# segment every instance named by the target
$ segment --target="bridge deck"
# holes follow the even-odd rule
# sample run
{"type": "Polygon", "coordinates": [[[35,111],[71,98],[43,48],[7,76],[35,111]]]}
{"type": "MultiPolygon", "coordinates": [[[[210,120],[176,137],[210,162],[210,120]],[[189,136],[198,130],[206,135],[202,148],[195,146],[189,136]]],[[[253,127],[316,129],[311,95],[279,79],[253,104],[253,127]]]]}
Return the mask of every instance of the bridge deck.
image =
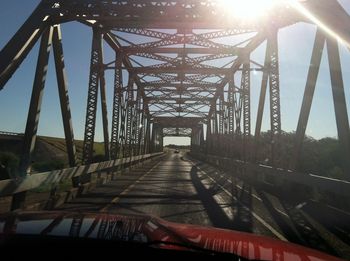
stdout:
{"type": "Polygon", "coordinates": [[[314,217],[315,210],[317,206],[311,202],[298,202],[290,199],[286,201],[274,195],[245,184],[241,181],[230,178],[224,173],[206,164],[189,159],[184,153],[177,154],[169,152],[159,161],[149,162],[120,175],[114,180],[102,186],[98,187],[66,204],[62,205],[59,210],[96,211],[124,214],[151,214],[175,222],[205,225],[256,233],[309,246],[335,255],[346,256],[350,257],[350,251],[348,246],[350,242],[349,236],[340,231],[350,231],[348,223],[349,215],[337,213],[337,222],[326,217],[320,217],[320,213],[326,213],[330,210],[317,211],[318,216],[314,217]],[[327,230],[327,227],[331,227],[333,231],[327,230]]]}

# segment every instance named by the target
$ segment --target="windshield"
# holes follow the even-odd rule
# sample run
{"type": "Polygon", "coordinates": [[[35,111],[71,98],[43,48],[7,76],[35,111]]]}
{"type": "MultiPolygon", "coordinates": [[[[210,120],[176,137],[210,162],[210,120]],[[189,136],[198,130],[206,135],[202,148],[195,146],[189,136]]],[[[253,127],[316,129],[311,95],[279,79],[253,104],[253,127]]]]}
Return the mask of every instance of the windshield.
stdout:
{"type": "Polygon", "coordinates": [[[346,259],[350,259],[350,134],[348,110],[350,99],[350,0],[185,0],[159,1],[118,0],[114,1],[79,0],[1,0],[0,8],[0,213],[18,210],[61,211],[72,213],[102,213],[123,215],[149,215],[173,222],[245,232],[293,243],[346,259]]]}

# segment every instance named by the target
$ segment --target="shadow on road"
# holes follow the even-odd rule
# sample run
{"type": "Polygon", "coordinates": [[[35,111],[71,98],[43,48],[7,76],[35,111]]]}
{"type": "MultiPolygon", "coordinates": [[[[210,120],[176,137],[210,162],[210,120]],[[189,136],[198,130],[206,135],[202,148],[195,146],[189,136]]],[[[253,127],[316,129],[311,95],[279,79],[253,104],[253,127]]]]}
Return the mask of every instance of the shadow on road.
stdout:
{"type": "Polygon", "coordinates": [[[239,203],[236,199],[232,205],[230,201],[224,202],[225,201],[219,202],[213,197],[217,194],[223,190],[216,184],[210,183],[210,187],[208,188],[201,182],[206,179],[199,177],[197,167],[193,166],[190,172],[191,179],[194,186],[200,199],[213,226],[221,228],[230,229],[248,232],[252,232],[252,219],[250,211],[251,203],[251,191],[247,186],[245,191],[239,194],[239,200],[243,201],[239,203]],[[229,217],[224,209],[229,207],[232,213],[234,213],[234,217],[229,217]]]}

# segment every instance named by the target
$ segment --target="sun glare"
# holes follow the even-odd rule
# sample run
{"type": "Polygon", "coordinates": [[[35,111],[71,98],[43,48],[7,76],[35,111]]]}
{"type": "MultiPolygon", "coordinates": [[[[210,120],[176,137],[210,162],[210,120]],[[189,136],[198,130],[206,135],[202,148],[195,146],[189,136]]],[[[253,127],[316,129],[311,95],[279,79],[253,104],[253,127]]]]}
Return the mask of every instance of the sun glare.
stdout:
{"type": "Polygon", "coordinates": [[[219,0],[218,2],[220,6],[225,12],[229,12],[234,17],[239,19],[250,20],[254,20],[263,16],[266,15],[269,10],[274,7],[274,5],[280,0],[219,0]]]}
{"type": "Polygon", "coordinates": [[[295,0],[293,7],[306,17],[316,24],[316,25],[329,35],[334,38],[338,40],[340,43],[344,45],[348,48],[350,48],[350,43],[346,41],[335,32],[326,24],[315,16],[313,13],[308,10],[298,2],[296,1],[295,0]]]}

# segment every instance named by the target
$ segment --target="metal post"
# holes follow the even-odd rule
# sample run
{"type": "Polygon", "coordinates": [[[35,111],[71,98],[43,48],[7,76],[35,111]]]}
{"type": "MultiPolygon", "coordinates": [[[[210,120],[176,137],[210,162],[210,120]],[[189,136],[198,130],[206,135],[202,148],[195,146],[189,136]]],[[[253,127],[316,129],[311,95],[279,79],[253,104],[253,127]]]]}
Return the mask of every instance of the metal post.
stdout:
{"type": "Polygon", "coordinates": [[[318,76],[320,65],[325,43],[325,36],[323,32],[318,28],[316,35],[310,64],[304,94],[297,127],[295,141],[293,159],[292,157],[291,168],[295,170],[298,169],[298,164],[301,153],[302,147],[303,142],[312,104],[316,83],[318,76]]]}
{"type": "Polygon", "coordinates": [[[127,89],[126,104],[126,134],[125,143],[127,147],[127,156],[132,156],[132,140],[133,128],[132,130],[133,124],[133,115],[134,97],[133,96],[134,79],[132,75],[129,75],[128,90],[127,89]]]}
{"type": "Polygon", "coordinates": [[[215,103],[214,115],[214,119],[213,124],[214,124],[213,129],[216,136],[219,133],[218,118],[217,104],[215,103]]]}
{"type": "Polygon", "coordinates": [[[146,154],[150,153],[150,125],[151,123],[149,115],[147,115],[146,122],[147,120],[146,126],[145,143],[144,147],[145,149],[144,154],[146,154]]]}
{"type": "Polygon", "coordinates": [[[224,97],[223,93],[222,93],[219,98],[219,125],[218,123],[219,134],[223,134],[224,132],[224,97]]]}
{"type": "Polygon", "coordinates": [[[157,124],[153,123],[152,126],[152,131],[151,144],[150,149],[151,147],[151,153],[154,153],[156,150],[156,128],[157,124]]]}
{"type": "Polygon", "coordinates": [[[258,107],[256,123],[255,134],[255,143],[254,156],[254,160],[258,159],[257,158],[259,147],[258,143],[259,143],[261,131],[262,122],[266,97],[267,86],[268,78],[270,71],[270,42],[268,38],[267,40],[266,51],[264,64],[264,68],[262,78],[260,94],[258,107]]]}
{"type": "Polygon", "coordinates": [[[120,124],[121,111],[122,95],[122,55],[123,54],[119,53],[116,55],[115,70],[114,87],[113,108],[112,128],[111,135],[111,142],[110,144],[111,156],[114,160],[115,159],[119,157],[120,143],[119,144],[120,124]]]}
{"type": "Polygon", "coordinates": [[[141,130],[140,131],[141,117],[141,111],[142,113],[141,106],[141,99],[140,88],[137,88],[136,96],[136,100],[133,107],[134,113],[132,129],[133,129],[133,138],[132,136],[134,155],[138,155],[139,153],[139,137],[141,130]]]}
{"type": "Polygon", "coordinates": [[[235,92],[234,95],[234,105],[235,119],[236,127],[235,132],[237,135],[241,135],[242,131],[241,128],[241,124],[242,106],[242,93],[235,92]]]}
{"type": "Polygon", "coordinates": [[[126,139],[125,135],[126,131],[125,129],[126,125],[125,123],[126,119],[126,110],[127,102],[126,100],[127,96],[127,92],[125,91],[123,91],[121,95],[120,115],[121,119],[120,124],[120,134],[119,141],[121,154],[121,158],[127,157],[126,156],[126,150],[127,148],[126,143],[126,139]]]}
{"type": "Polygon", "coordinates": [[[98,30],[94,28],[93,33],[92,48],[91,53],[90,70],[89,83],[87,103],[86,114],[85,128],[83,150],[83,163],[87,164],[91,162],[93,155],[94,139],[95,133],[96,119],[97,105],[98,95],[99,73],[99,66],[100,56],[99,54],[101,42],[102,40],[100,32],[96,31],[98,30]]]}
{"type": "Polygon", "coordinates": [[[55,61],[56,72],[60,101],[62,118],[63,122],[67,151],[69,162],[69,164],[72,168],[76,163],[76,148],[75,148],[73,131],[71,115],[69,103],[69,98],[68,94],[67,81],[66,77],[64,60],[62,44],[61,39],[61,34],[60,25],[55,25],[53,31],[53,49],[55,61]]]}
{"type": "Polygon", "coordinates": [[[138,145],[137,154],[140,155],[144,154],[144,150],[145,136],[145,132],[146,126],[145,128],[146,120],[146,116],[144,110],[144,104],[143,102],[143,107],[141,113],[141,117],[140,124],[139,129],[140,127],[138,138],[137,147],[138,145]]]}
{"type": "Polygon", "coordinates": [[[230,81],[229,85],[228,96],[228,133],[232,136],[234,132],[234,93],[235,89],[234,78],[230,81]]]}
{"type": "Polygon", "coordinates": [[[338,43],[336,39],[328,37],[326,38],[327,46],[328,56],[330,68],[330,72],[335,113],[340,147],[343,153],[342,154],[343,169],[346,174],[349,179],[350,177],[350,133],[348,116],[345,95],[344,90],[344,86],[342,74],[342,70],[340,60],[338,43]]]}
{"type": "Polygon", "coordinates": [[[202,153],[202,150],[204,142],[204,126],[205,125],[201,124],[201,128],[200,139],[200,149],[202,153]]]}
{"type": "Polygon", "coordinates": [[[136,116],[135,125],[136,125],[134,138],[135,140],[134,144],[136,153],[134,154],[139,155],[140,155],[140,150],[142,139],[141,140],[143,129],[143,111],[141,107],[141,98],[140,89],[139,87],[137,91],[136,110],[136,116]]]}
{"type": "Polygon", "coordinates": [[[278,161],[277,157],[279,157],[280,146],[281,124],[280,101],[280,92],[279,69],[278,46],[278,29],[270,34],[269,38],[270,54],[270,71],[269,80],[270,102],[270,112],[271,134],[271,161],[272,165],[276,165],[276,161],[278,161]]]}
{"type": "Polygon", "coordinates": [[[159,148],[157,152],[162,152],[163,150],[163,128],[160,128],[159,131],[159,137],[158,135],[159,143],[159,148]]]}
{"type": "Polygon", "coordinates": [[[242,70],[241,87],[242,94],[241,96],[243,108],[243,129],[244,127],[243,134],[243,158],[246,162],[247,161],[249,160],[249,151],[251,131],[251,125],[250,104],[250,60],[249,55],[246,55],[242,70]]]}
{"type": "Polygon", "coordinates": [[[48,63],[52,40],[52,27],[49,27],[42,36],[41,41],[38,58],[34,81],[33,88],[27,120],[24,138],[23,143],[23,147],[21,155],[20,164],[20,176],[25,176],[27,172],[27,168],[29,167],[34,149],[36,140],[37,129],[39,121],[41,109],[42,98],[45,85],[48,63]]]}
{"type": "Polygon", "coordinates": [[[194,147],[195,149],[195,135],[194,131],[195,132],[193,127],[191,128],[191,132],[190,145],[191,143],[190,150],[192,152],[196,151],[195,150],[194,147]]]}
{"type": "Polygon", "coordinates": [[[209,139],[210,133],[210,128],[211,122],[209,118],[207,118],[206,123],[206,134],[205,147],[204,149],[206,154],[208,154],[209,150],[209,146],[210,138],[209,139]]]}
{"type": "MultiPolygon", "coordinates": [[[[25,132],[23,142],[23,146],[20,161],[19,170],[19,174],[22,178],[26,176],[31,162],[31,158],[34,151],[36,139],[37,129],[39,121],[41,108],[42,98],[45,85],[49,56],[50,51],[51,47],[52,37],[52,27],[48,27],[43,34],[41,40],[37,64],[33,88],[27,120],[25,132]]],[[[26,192],[22,192],[14,194],[12,198],[11,209],[12,210],[23,208],[25,203],[26,192]]]]}
{"type": "Polygon", "coordinates": [[[103,35],[104,34],[100,33],[98,41],[98,54],[99,58],[98,67],[98,74],[100,87],[101,101],[102,121],[104,140],[105,160],[109,160],[110,158],[109,143],[108,122],[108,116],[106,99],[105,80],[104,70],[105,70],[104,66],[103,49],[103,42],[102,44],[103,35]]]}

